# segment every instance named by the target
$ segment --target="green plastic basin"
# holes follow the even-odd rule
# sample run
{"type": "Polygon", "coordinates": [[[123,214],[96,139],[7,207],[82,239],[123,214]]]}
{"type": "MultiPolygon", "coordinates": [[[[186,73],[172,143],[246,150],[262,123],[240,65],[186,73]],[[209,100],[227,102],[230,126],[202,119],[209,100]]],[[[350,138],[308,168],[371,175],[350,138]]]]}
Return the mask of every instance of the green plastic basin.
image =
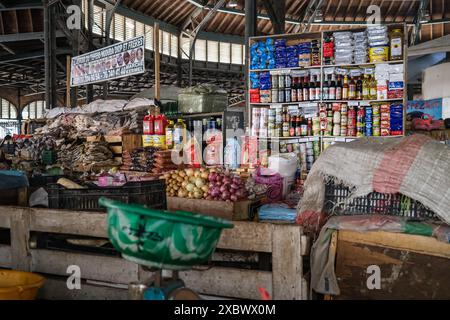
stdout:
{"type": "Polygon", "coordinates": [[[143,206],[135,204],[126,204],[105,198],[99,198],[99,204],[106,207],[108,212],[108,236],[114,246],[122,255],[126,259],[145,266],[161,269],[174,270],[184,270],[189,269],[193,266],[206,262],[214,251],[224,228],[232,228],[233,224],[227,220],[186,212],[171,212],[149,209],[143,206]]]}

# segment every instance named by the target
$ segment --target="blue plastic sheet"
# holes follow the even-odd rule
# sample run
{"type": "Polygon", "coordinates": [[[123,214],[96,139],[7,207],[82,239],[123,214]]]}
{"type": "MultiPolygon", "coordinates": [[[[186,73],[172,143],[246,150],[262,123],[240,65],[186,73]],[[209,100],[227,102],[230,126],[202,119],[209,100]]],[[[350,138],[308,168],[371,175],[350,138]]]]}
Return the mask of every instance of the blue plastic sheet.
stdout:
{"type": "Polygon", "coordinates": [[[259,209],[259,220],[278,220],[282,221],[295,222],[296,216],[297,214],[296,209],[293,209],[282,203],[275,203],[271,204],[262,205],[259,209]]]}
{"type": "Polygon", "coordinates": [[[0,190],[11,189],[15,189],[19,188],[26,187],[29,185],[27,176],[23,173],[18,171],[12,170],[0,170],[0,190]]]}

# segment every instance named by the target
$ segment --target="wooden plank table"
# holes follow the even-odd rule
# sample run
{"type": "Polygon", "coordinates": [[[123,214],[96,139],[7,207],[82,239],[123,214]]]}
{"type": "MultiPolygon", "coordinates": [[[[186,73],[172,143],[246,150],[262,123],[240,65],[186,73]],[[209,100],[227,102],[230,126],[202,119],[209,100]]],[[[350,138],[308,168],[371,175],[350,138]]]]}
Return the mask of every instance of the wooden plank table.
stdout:
{"type": "MultiPolygon", "coordinates": [[[[125,289],[129,282],[145,281],[151,278],[152,274],[136,264],[118,257],[89,253],[78,253],[38,248],[29,244],[30,232],[40,232],[102,238],[107,238],[107,214],[63,210],[0,206],[0,228],[11,229],[11,246],[0,245],[0,266],[21,270],[39,272],[51,277],[41,292],[43,298],[57,298],[72,299],[90,298],[107,299],[126,298],[125,289]],[[104,282],[105,289],[91,283],[82,286],[82,292],[75,290],[69,290],[63,285],[68,277],[67,268],[72,264],[80,267],[84,284],[88,281],[104,282]]],[[[300,226],[238,221],[233,221],[234,228],[224,230],[217,247],[238,254],[242,252],[270,255],[272,268],[268,270],[264,268],[253,270],[236,267],[228,267],[214,266],[206,271],[194,270],[180,272],[180,276],[190,288],[202,294],[243,299],[261,299],[258,288],[263,287],[270,293],[273,299],[308,299],[308,285],[304,272],[304,256],[308,251],[308,241],[300,226]]],[[[165,275],[171,274],[165,271],[165,275]]]]}

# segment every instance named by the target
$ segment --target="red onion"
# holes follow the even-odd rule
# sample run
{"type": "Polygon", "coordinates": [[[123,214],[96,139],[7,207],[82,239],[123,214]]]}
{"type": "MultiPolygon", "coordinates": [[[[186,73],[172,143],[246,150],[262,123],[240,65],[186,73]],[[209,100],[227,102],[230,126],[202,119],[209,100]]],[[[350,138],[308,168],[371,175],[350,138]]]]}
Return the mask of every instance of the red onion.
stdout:
{"type": "Polygon", "coordinates": [[[229,186],[233,189],[239,189],[240,188],[239,185],[238,185],[234,183],[233,183],[229,186]]]}
{"type": "Polygon", "coordinates": [[[245,193],[246,192],[242,189],[238,189],[235,193],[235,195],[239,198],[240,198],[244,197],[245,193]]]}
{"type": "Polygon", "coordinates": [[[211,189],[215,187],[215,183],[211,182],[210,182],[208,186],[209,189],[211,189]]]}
{"type": "Polygon", "coordinates": [[[210,195],[206,197],[206,200],[213,200],[213,197],[210,195]]]}
{"type": "Polygon", "coordinates": [[[222,200],[228,200],[230,197],[230,192],[226,191],[224,191],[221,196],[222,200]]]}
{"type": "Polygon", "coordinates": [[[219,201],[221,199],[219,198],[221,197],[218,196],[214,197],[215,202],[216,201],[219,201]]]}
{"type": "Polygon", "coordinates": [[[215,181],[217,182],[221,182],[222,180],[222,179],[221,175],[217,175],[215,181]]]}
{"type": "Polygon", "coordinates": [[[225,184],[229,184],[233,181],[228,177],[224,177],[223,179],[223,183],[225,184]]]}
{"type": "Polygon", "coordinates": [[[233,183],[236,184],[240,184],[241,183],[241,179],[238,177],[234,177],[232,180],[233,183]]]}
{"type": "Polygon", "coordinates": [[[219,189],[222,185],[222,183],[223,182],[219,181],[215,183],[215,187],[219,187],[219,189]]]}
{"type": "Polygon", "coordinates": [[[210,173],[208,177],[208,180],[211,182],[216,180],[217,174],[213,172],[214,173],[210,173]]]}
{"type": "Polygon", "coordinates": [[[230,200],[234,202],[237,201],[238,197],[235,195],[231,195],[230,198],[230,200]]]}
{"type": "Polygon", "coordinates": [[[220,190],[216,187],[214,187],[211,191],[211,196],[216,197],[220,195],[220,190]]]}
{"type": "Polygon", "coordinates": [[[228,191],[228,189],[226,185],[222,185],[220,188],[220,192],[222,192],[222,193],[226,191],[228,191]]]}

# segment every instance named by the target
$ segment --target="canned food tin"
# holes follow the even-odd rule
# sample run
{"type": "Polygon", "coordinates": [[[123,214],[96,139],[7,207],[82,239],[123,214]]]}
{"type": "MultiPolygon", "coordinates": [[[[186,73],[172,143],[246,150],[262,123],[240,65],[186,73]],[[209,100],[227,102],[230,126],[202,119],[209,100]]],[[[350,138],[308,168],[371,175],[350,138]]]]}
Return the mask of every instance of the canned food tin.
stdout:
{"type": "Polygon", "coordinates": [[[279,90],[278,93],[278,103],[282,103],[285,102],[285,91],[283,90],[279,90]]]}
{"type": "Polygon", "coordinates": [[[277,103],[278,101],[278,89],[272,89],[271,92],[272,101],[273,103],[277,103]]]}
{"type": "Polygon", "coordinates": [[[284,88],[285,80],[285,76],[283,75],[279,75],[278,78],[278,88],[284,88]]]}
{"type": "Polygon", "coordinates": [[[291,77],[290,75],[286,75],[285,78],[285,88],[290,88],[291,86],[291,77]]]}
{"type": "Polygon", "coordinates": [[[278,86],[278,75],[271,75],[271,82],[272,88],[277,88],[278,86]]]}

